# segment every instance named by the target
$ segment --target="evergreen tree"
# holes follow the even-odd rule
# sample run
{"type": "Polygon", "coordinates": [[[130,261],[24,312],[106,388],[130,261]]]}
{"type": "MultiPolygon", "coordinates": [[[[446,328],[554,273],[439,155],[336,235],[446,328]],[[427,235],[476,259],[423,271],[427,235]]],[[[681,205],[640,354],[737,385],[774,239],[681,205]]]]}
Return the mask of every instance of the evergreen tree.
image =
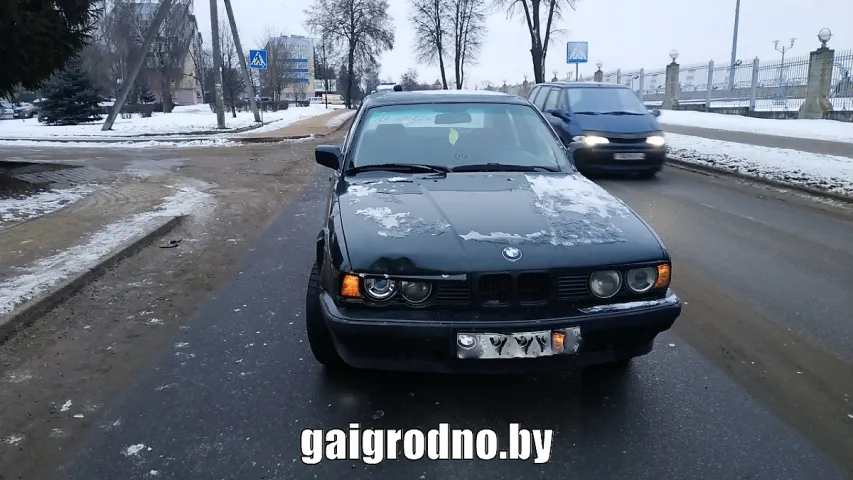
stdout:
{"type": "Polygon", "coordinates": [[[101,119],[99,103],[100,99],[92,81],[82,67],[79,58],[74,57],[64,69],[57,73],[48,81],[45,89],[47,93],[45,101],[40,105],[40,116],[42,122],[52,125],[72,125],[101,119]]]}
{"type": "Polygon", "coordinates": [[[156,99],[155,95],[153,93],[148,86],[148,85],[143,83],[139,85],[138,90],[138,97],[140,102],[145,103],[154,103],[156,99]]]}
{"type": "Polygon", "coordinates": [[[0,66],[0,98],[12,93],[15,86],[19,84],[28,89],[37,89],[43,81],[60,68],[86,45],[100,12],[101,2],[94,0],[0,0],[0,66]]]}

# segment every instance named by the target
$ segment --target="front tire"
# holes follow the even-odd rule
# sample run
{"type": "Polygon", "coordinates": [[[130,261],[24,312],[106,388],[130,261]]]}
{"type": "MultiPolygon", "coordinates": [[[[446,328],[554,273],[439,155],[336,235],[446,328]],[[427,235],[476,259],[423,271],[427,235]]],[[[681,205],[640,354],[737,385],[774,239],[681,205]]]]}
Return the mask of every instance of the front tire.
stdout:
{"type": "Polygon", "coordinates": [[[334,342],[321,314],[320,301],[320,276],[318,267],[316,263],[312,267],[306,292],[305,314],[307,335],[312,353],[317,361],[328,368],[344,368],[345,363],[335,349],[334,342]]]}

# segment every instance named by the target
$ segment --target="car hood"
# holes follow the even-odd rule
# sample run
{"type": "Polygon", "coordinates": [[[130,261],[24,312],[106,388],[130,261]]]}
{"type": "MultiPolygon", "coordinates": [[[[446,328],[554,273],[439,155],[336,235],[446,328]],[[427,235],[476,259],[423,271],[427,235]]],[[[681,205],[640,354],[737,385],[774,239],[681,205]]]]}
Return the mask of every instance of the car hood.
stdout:
{"type": "Polygon", "coordinates": [[[605,114],[593,115],[573,114],[579,127],[584,131],[602,133],[628,134],[657,132],[661,130],[655,118],[651,115],[619,115],[605,114]]]}
{"type": "Polygon", "coordinates": [[[580,174],[552,173],[544,174],[502,173],[452,173],[448,175],[368,178],[339,182],[338,201],[350,266],[353,271],[368,273],[427,274],[586,267],[664,259],[664,251],[656,234],[625,204],[580,174]],[[504,258],[502,251],[507,245],[521,249],[521,257],[513,262],[504,258]]]}

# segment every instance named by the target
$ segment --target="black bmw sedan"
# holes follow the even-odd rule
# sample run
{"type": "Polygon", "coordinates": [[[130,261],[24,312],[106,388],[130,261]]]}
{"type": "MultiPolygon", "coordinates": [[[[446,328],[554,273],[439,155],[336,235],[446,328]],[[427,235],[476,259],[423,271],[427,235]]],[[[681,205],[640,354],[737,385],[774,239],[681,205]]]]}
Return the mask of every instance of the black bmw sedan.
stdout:
{"type": "Polygon", "coordinates": [[[681,312],[681,302],[671,288],[671,258],[656,233],[625,204],[577,172],[569,152],[542,113],[527,99],[488,91],[388,92],[370,95],[359,110],[342,146],[319,146],[315,152],[316,162],[333,171],[324,222],[317,238],[316,258],[306,291],[306,332],[316,360],[329,367],[461,373],[531,372],[601,364],[625,367],[632,358],[651,352],[656,335],[670,328],[681,312]]]}

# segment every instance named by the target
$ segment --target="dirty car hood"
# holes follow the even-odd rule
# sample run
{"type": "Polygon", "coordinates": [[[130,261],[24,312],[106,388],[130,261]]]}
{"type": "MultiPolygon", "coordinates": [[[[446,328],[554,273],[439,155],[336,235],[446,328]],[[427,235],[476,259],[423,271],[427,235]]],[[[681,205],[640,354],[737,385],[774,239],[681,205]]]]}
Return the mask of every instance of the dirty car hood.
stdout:
{"type": "Polygon", "coordinates": [[[352,271],[413,274],[459,273],[527,269],[577,268],[660,259],[664,255],[658,238],[629,207],[580,174],[553,173],[534,174],[502,173],[452,173],[446,176],[367,177],[361,175],[339,185],[339,204],[346,245],[352,271]],[[501,251],[509,245],[522,250],[522,257],[513,263],[505,259],[501,251]]]}

